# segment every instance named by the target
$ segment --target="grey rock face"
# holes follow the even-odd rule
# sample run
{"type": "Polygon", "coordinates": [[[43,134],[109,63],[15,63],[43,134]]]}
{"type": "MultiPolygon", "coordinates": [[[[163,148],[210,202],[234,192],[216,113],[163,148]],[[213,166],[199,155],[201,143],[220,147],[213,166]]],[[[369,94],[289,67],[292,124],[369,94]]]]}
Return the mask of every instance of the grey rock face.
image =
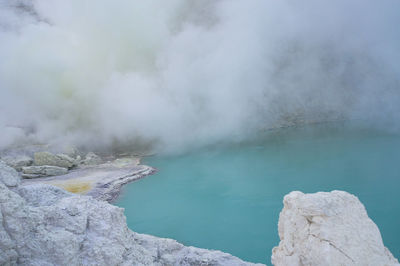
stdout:
{"type": "Polygon", "coordinates": [[[30,157],[26,155],[21,155],[17,156],[7,156],[0,158],[8,165],[12,167],[18,171],[21,171],[23,167],[32,165],[33,161],[34,160],[30,157]]]}
{"type": "Polygon", "coordinates": [[[42,166],[33,166],[23,167],[22,169],[22,173],[23,171],[22,177],[27,178],[33,178],[45,176],[52,176],[63,175],[68,173],[68,169],[66,168],[54,166],[44,165],[42,166]]]}
{"type": "Polygon", "coordinates": [[[384,245],[378,228],[368,216],[364,207],[357,197],[342,191],[334,191],[332,192],[320,192],[313,194],[304,194],[300,192],[292,192],[284,197],[284,206],[279,218],[279,235],[281,240],[278,247],[273,248],[272,263],[277,266],[316,265],[361,265],[366,266],[371,265],[400,265],[384,245]]]}
{"type": "MultiPolygon", "coordinates": [[[[32,185],[21,187],[12,191],[0,181],[0,265],[108,265],[241,265],[252,265],[224,252],[186,247],[172,239],[163,239],[135,233],[128,229],[122,209],[102,201],[98,201],[89,196],[77,196],[48,185],[32,185]]],[[[7,174],[7,169],[0,168],[0,176],[7,174]]]]}
{"type": "Polygon", "coordinates": [[[69,156],[65,154],[58,154],[56,155],[49,152],[36,152],[34,155],[34,165],[39,166],[55,166],[70,169],[68,168],[72,168],[75,164],[75,160],[69,156]]]}
{"type": "Polygon", "coordinates": [[[99,156],[92,152],[90,152],[86,154],[85,159],[81,162],[85,165],[95,165],[100,164],[102,163],[102,159],[99,156]]]}
{"type": "Polygon", "coordinates": [[[77,161],[68,155],[64,154],[57,154],[56,156],[63,161],[68,162],[70,166],[66,168],[71,168],[77,165],[76,162],[77,161]]]}
{"type": "Polygon", "coordinates": [[[1,161],[0,162],[0,182],[4,184],[9,187],[17,187],[20,183],[20,177],[16,171],[16,170],[8,166],[5,162],[1,161]]]}
{"type": "Polygon", "coordinates": [[[9,214],[5,211],[11,211],[11,210],[20,206],[21,202],[17,201],[20,199],[14,197],[14,193],[7,188],[4,184],[0,182],[0,243],[0,265],[15,265],[19,255],[17,251],[17,245],[15,241],[11,237],[8,231],[9,231],[8,225],[4,216],[9,214]],[[5,206],[3,209],[3,205],[5,206]]]}
{"type": "Polygon", "coordinates": [[[33,184],[28,187],[20,186],[17,191],[20,196],[25,199],[27,204],[34,207],[43,206],[49,206],[54,204],[64,197],[70,197],[75,195],[57,187],[41,184],[33,184]]]}

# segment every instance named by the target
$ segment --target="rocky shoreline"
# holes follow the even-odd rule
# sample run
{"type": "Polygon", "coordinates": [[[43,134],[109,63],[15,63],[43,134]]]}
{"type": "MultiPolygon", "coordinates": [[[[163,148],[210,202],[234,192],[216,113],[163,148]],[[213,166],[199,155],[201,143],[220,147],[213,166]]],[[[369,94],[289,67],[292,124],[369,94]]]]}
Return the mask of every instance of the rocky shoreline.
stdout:
{"type": "Polygon", "coordinates": [[[84,195],[91,196],[96,199],[111,202],[119,195],[122,186],[130,182],[138,180],[152,174],[156,171],[154,168],[144,165],[133,164],[124,166],[117,166],[111,163],[82,168],[75,169],[64,175],[31,179],[23,179],[20,186],[25,186],[40,183],[56,186],[67,190],[68,191],[78,193],[84,195]]]}
{"type": "Polygon", "coordinates": [[[74,193],[91,196],[96,199],[111,202],[117,198],[123,185],[142,178],[155,172],[154,168],[140,164],[140,158],[136,156],[127,156],[119,158],[115,156],[110,157],[106,160],[92,152],[88,152],[85,156],[75,148],[70,148],[68,153],[52,153],[46,150],[30,151],[27,149],[1,157],[8,165],[19,172],[22,178],[21,186],[29,185],[39,183],[53,185],[74,193]]]}
{"type": "Polygon", "coordinates": [[[59,188],[46,184],[38,184],[20,185],[20,177],[15,170],[0,161],[0,265],[129,265],[233,265],[248,266],[257,264],[245,262],[236,257],[223,252],[184,246],[174,240],[161,238],[135,233],[128,228],[122,208],[117,207],[92,197],[73,194],[59,188]]]}
{"type": "MultiPolygon", "coordinates": [[[[15,169],[23,170],[26,166],[16,165],[12,168],[0,160],[0,265],[197,265],[264,265],[247,262],[229,254],[217,251],[185,246],[174,240],[135,233],[127,227],[123,209],[107,203],[115,199],[123,185],[153,173],[155,169],[141,164],[138,158],[126,157],[104,162],[97,160],[97,164],[81,164],[68,170],[66,175],[22,179],[15,169]],[[75,191],[75,195],[65,190],[75,191]]],[[[317,265],[400,265],[397,260],[384,245],[378,228],[368,216],[364,207],[357,197],[342,191],[307,194],[292,192],[284,197],[284,206],[279,218],[278,230],[281,242],[272,251],[271,263],[276,266],[317,265]]],[[[64,156],[54,155],[59,159],[64,156]]]]}

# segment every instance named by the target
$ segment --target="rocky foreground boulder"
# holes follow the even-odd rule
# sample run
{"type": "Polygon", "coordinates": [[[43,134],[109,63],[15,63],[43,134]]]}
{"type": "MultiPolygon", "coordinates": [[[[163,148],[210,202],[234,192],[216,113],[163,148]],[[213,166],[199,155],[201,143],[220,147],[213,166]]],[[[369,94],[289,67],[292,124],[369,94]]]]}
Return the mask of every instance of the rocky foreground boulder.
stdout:
{"type": "Polygon", "coordinates": [[[38,184],[19,187],[19,177],[16,171],[1,162],[0,167],[0,265],[100,265],[255,265],[243,261],[229,254],[218,251],[213,251],[191,247],[186,247],[174,240],[164,239],[136,233],[128,229],[122,209],[102,201],[95,200],[91,197],[75,195],[50,185],[38,184]]]}
{"type": "Polygon", "coordinates": [[[363,266],[388,265],[400,265],[390,252],[384,245],[378,228],[368,216],[364,207],[357,197],[342,191],[334,191],[330,192],[320,192],[312,194],[304,194],[300,192],[292,192],[284,197],[284,206],[279,218],[279,235],[281,240],[278,247],[273,248],[272,263],[277,266],[320,265],[358,265],[363,266]]]}

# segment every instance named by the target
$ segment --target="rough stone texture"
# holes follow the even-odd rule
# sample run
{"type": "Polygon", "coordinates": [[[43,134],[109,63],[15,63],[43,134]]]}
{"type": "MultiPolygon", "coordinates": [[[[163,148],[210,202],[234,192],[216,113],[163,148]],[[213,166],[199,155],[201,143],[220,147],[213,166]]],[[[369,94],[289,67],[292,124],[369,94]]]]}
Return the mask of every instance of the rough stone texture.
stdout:
{"type": "Polygon", "coordinates": [[[11,187],[15,187],[19,185],[20,183],[20,179],[21,179],[15,169],[12,168],[6,165],[8,164],[4,163],[6,162],[0,161],[0,182],[5,184],[6,186],[11,187]]]}
{"type": "Polygon", "coordinates": [[[75,164],[75,160],[69,156],[65,154],[58,154],[56,155],[49,152],[36,152],[34,155],[34,165],[39,166],[43,166],[47,165],[48,166],[55,166],[70,169],[68,168],[72,168],[75,164]]]}
{"type": "Polygon", "coordinates": [[[102,159],[99,156],[92,152],[90,152],[86,154],[85,158],[82,162],[82,164],[87,165],[97,165],[102,163],[102,159]]]}
{"type": "Polygon", "coordinates": [[[301,265],[361,265],[366,266],[371,265],[399,265],[388,249],[384,247],[378,227],[374,223],[368,216],[366,210],[357,197],[342,191],[334,191],[330,192],[321,192],[313,194],[304,194],[300,192],[292,192],[284,197],[284,206],[279,218],[279,235],[281,240],[278,247],[273,248],[272,263],[277,266],[288,265],[292,266],[301,265]]]}
{"type": "Polygon", "coordinates": [[[27,204],[35,207],[42,206],[49,206],[54,204],[62,198],[67,197],[74,196],[74,194],[57,187],[43,184],[32,184],[27,187],[21,186],[18,187],[17,193],[26,200],[27,204]]]}
{"type": "Polygon", "coordinates": [[[64,154],[57,154],[56,156],[61,159],[61,160],[66,161],[69,163],[70,167],[67,168],[71,168],[77,165],[77,163],[76,159],[73,158],[68,155],[64,154]]]}
{"type": "Polygon", "coordinates": [[[6,156],[1,158],[6,164],[12,167],[18,171],[21,171],[23,167],[32,165],[33,161],[34,160],[30,157],[26,155],[19,155],[17,156],[6,156]]]}
{"type": "MultiPolygon", "coordinates": [[[[77,196],[50,185],[40,184],[26,186],[11,190],[0,181],[0,265],[135,265],[253,265],[228,254],[218,251],[213,251],[191,247],[186,247],[174,240],[158,238],[146,235],[137,234],[128,229],[122,209],[102,201],[98,201],[89,196],[77,196]]],[[[7,175],[11,168],[5,166],[0,169],[0,176],[7,175]]]]}
{"type": "Polygon", "coordinates": [[[54,166],[44,165],[42,166],[33,166],[23,167],[22,169],[22,173],[23,171],[22,177],[27,178],[34,178],[44,176],[52,176],[63,175],[68,173],[68,169],[66,168],[54,166]]]}

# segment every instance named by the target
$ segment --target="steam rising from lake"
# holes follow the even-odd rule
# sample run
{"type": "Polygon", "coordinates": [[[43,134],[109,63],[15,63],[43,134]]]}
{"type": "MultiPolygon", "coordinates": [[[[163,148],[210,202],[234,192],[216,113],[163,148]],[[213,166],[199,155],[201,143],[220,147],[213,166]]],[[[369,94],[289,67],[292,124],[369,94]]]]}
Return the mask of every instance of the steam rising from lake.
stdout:
{"type": "Polygon", "coordinates": [[[157,151],[173,151],[225,141],[235,141],[253,137],[257,132],[293,121],[319,121],[329,119],[359,119],[368,121],[382,127],[398,130],[400,119],[400,11],[400,2],[396,0],[368,1],[363,0],[307,1],[281,0],[212,0],[196,1],[174,0],[157,1],[153,0],[73,0],[53,1],[49,0],[15,1],[0,0],[0,147],[5,147],[22,139],[35,141],[103,147],[132,144],[141,146],[149,144],[157,151]]]}

